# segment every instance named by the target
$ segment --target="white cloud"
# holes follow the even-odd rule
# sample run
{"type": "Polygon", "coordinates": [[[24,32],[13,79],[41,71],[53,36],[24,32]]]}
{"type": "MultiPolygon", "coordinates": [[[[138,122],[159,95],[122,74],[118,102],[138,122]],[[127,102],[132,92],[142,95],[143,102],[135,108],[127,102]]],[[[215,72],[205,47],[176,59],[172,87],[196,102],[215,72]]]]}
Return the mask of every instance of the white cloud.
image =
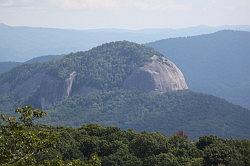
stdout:
{"type": "Polygon", "coordinates": [[[179,9],[186,9],[191,6],[186,3],[181,3],[175,0],[50,0],[52,1],[54,5],[59,5],[64,8],[67,9],[90,9],[88,10],[95,9],[129,9],[133,8],[141,10],[158,10],[179,9]]]}
{"type": "Polygon", "coordinates": [[[4,22],[14,24],[41,26],[64,27],[97,27],[136,27],[159,27],[180,26],[206,24],[211,25],[234,24],[250,24],[249,18],[250,14],[250,0],[0,0],[0,22],[4,22]]]}
{"type": "Polygon", "coordinates": [[[61,7],[65,9],[93,9],[108,8],[113,8],[118,6],[117,0],[50,0],[53,6],[61,7]]]}
{"type": "Polygon", "coordinates": [[[0,6],[2,7],[6,7],[14,5],[13,4],[13,2],[9,0],[0,0],[0,6]]]}
{"type": "Polygon", "coordinates": [[[49,7],[60,8],[70,10],[74,10],[76,9],[81,10],[81,9],[85,10],[106,9],[128,9],[151,10],[158,10],[158,11],[175,9],[180,10],[186,9],[190,7],[191,6],[187,3],[180,2],[179,0],[38,0],[0,0],[0,7],[42,7],[40,6],[51,8],[49,7]]]}
{"type": "Polygon", "coordinates": [[[171,10],[185,10],[190,9],[190,4],[182,2],[182,3],[179,2],[175,0],[127,0],[128,4],[126,4],[130,7],[134,7],[138,9],[145,10],[154,10],[158,11],[171,10]]]}
{"type": "Polygon", "coordinates": [[[34,5],[34,0],[0,0],[0,6],[5,7],[12,7],[16,6],[14,7],[25,6],[34,5]]]}
{"type": "Polygon", "coordinates": [[[38,8],[45,7],[45,8],[49,6],[51,0],[0,0],[0,7],[5,8],[13,8],[11,7],[20,8],[38,8]]]}

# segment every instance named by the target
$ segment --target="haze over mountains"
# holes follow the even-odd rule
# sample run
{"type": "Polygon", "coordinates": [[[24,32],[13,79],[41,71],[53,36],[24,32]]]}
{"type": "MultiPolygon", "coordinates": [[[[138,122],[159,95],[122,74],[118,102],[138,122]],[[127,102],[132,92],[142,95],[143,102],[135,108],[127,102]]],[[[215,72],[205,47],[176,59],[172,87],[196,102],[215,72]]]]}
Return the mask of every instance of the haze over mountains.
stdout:
{"type": "Polygon", "coordinates": [[[26,61],[35,57],[46,55],[55,55],[68,53],[78,51],[82,51],[90,49],[95,46],[105,43],[113,41],[126,40],[139,43],[144,43],[157,40],[168,38],[197,35],[215,32],[219,30],[228,29],[241,30],[250,31],[250,26],[223,26],[217,27],[201,26],[178,29],[149,29],[137,30],[115,29],[105,29],[83,30],[71,30],[51,28],[18,27],[10,26],[4,24],[0,24],[0,62],[11,61],[26,61]]]}
{"type": "Polygon", "coordinates": [[[162,40],[150,43],[147,45],[154,48],[176,63],[186,75],[187,81],[191,89],[197,91],[210,94],[224,98],[234,103],[250,108],[250,36],[250,32],[225,30],[210,34],[188,37],[169,39],[162,40]]]}
{"type": "Polygon", "coordinates": [[[11,70],[11,69],[16,67],[22,64],[21,62],[0,62],[0,74],[8,71],[11,70]]]}
{"type": "Polygon", "coordinates": [[[16,62],[12,61],[8,62],[0,62],[0,74],[11,70],[12,69],[23,64],[38,63],[48,62],[51,61],[60,59],[65,55],[48,55],[44,56],[36,57],[24,62],[16,62]]]}

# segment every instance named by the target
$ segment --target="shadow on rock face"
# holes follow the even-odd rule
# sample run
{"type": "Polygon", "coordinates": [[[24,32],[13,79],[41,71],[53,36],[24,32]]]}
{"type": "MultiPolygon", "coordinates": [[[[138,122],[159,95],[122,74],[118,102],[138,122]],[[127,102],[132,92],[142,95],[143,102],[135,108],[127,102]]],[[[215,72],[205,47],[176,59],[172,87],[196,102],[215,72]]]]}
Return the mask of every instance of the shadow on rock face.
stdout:
{"type": "Polygon", "coordinates": [[[123,87],[127,89],[137,89],[142,90],[146,92],[153,91],[161,92],[162,93],[166,92],[171,91],[183,90],[188,89],[183,73],[178,68],[175,64],[165,58],[154,55],[151,59],[152,59],[152,61],[135,71],[124,81],[123,87]]]}

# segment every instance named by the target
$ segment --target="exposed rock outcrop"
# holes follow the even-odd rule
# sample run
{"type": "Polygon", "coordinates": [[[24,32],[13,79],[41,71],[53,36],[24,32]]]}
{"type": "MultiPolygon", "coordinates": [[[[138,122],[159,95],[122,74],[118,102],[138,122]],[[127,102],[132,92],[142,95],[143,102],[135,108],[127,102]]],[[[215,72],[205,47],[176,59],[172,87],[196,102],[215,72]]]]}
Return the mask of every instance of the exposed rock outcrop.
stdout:
{"type": "Polygon", "coordinates": [[[162,93],[170,91],[183,90],[188,89],[184,76],[180,70],[175,64],[163,57],[159,57],[155,55],[151,58],[153,60],[142,67],[132,73],[130,77],[126,79],[124,83],[124,87],[127,89],[137,89],[142,90],[147,92],[152,91],[162,92],[162,93]]]}
{"type": "Polygon", "coordinates": [[[75,78],[77,74],[74,70],[70,75],[70,77],[66,80],[67,86],[67,97],[69,97],[71,93],[72,89],[72,86],[75,78]]]}
{"type": "Polygon", "coordinates": [[[27,91],[26,96],[28,93],[28,97],[29,96],[25,102],[28,104],[33,102],[33,106],[39,108],[46,109],[55,104],[59,101],[66,97],[69,97],[75,95],[80,95],[84,96],[96,89],[88,87],[83,84],[75,90],[72,89],[74,82],[76,78],[77,74],[74,70],[69,76],[69,78],[65,80],[54,77],[49,74],[41,73],[39,73],[35,75],[21,85],[16,87],[15,89],[15,93],[23,96],[17,96],[20,97],[25,97],[25,92],[27,91]]]}
{"type": "MultiPolygon", "coordinates": [[[[45,109],[53,105],[58,101],[62,99],[66,95],[66,91],[67,89],[65,81],[56,77],[53,76],[47,73],[38,73],[32,77],[28,80],[24,82],[20,88],[17,87],[16,89],[21,89],[21,87],[23,87],[25,93],[26,91],[30,94],[26,95],[27,96],[28,96],[27,100],[25,101],[27,104],[32,103],[33,106],[39,108],[45,109]],[[25,85],[28,83],[32,84],[29,86],[25,85]],[[33,86],[33,90],[31,90],[32,88],[33,86]],[[29,88],[31,89],[26,89],[29,88]]],[[[17,94],[22,94],[20,91],[15,93],[17,94]]],[[[24,98],[25,94],[23,92],[24,98]]]]}

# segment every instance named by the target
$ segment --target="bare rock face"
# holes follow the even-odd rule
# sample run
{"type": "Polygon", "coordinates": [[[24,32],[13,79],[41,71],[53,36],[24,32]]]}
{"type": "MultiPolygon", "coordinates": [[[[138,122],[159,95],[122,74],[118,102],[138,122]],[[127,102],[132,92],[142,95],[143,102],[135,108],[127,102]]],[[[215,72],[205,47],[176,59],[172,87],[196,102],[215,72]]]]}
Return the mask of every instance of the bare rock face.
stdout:
{"type": "MultiPolygon", "coordinates": [[[[38,73],[25,82],[21,85],[20,84],[20,88],[18,87],[15,89],[23,89],[28,92],[29,92],[27,100],[25,101],[27,104],[32,103],[34,107],[45,109],[51,106],[57,102],[57,101],[62,99],[66,95],[67,89],[65,81],[61,79],[57,78],[46,73],[38,73]],[[32,92],[32,86],[34,90],[32,92]],[[28,88],[31,90],[26,89],[24,88],[28,88]]],[[[21,94],[19,90],[16,94],[21,94]]],[[[24,97],[28,94],[23,93],[24,97]]]]}
{"type": "Polygon", "coordinates": [[[164,92],[182,90],[188,89],[188,87],[185,81],[184,75],[182,73],[175,64],[163,57],[159,57],[155,55],[151,58],[153,60],[142,67],[132,73],[132,75],[124,81],[124,88],[129,89],[137,89],[142,90],[147,92],[154,91],[164,93],[164,92]]]}
{"type": "Polygon", "coordinates": [[[67,97],[69,97],[72,91],[72,88],[73,82],[77,74],[74,70],[70,75],[70,77],[66,80],[67,86],[67,97]]]}

